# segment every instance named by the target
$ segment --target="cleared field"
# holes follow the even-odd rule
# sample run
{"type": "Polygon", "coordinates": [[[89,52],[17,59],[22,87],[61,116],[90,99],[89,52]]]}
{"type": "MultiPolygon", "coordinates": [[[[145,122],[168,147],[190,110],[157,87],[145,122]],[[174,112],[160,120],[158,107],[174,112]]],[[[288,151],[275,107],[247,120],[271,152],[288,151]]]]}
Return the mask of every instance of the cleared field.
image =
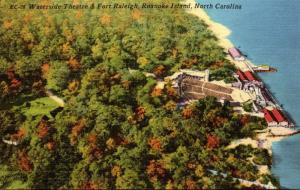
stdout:
{"type": "Polygon", "coordinates": [[[48,97],[42,97],[44,98],[40,98],[27,102],[20,106],[16,107],[16,109],[20,110],[22,113],[28,117],[40,115],[46,115],[49,117],[51,117],[50,112],[51,111],[58,107],[59,107],[58,103],[48,97]]]}

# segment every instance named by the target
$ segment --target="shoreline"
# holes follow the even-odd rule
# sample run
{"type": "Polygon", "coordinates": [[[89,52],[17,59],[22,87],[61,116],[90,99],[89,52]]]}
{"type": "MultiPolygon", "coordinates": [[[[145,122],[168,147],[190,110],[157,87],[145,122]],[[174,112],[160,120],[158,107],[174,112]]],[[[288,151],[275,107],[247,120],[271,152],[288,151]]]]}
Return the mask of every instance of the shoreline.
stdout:
{"type": "MultiPolygon", "coordinates": [[[[299,133],[299,131],[293,128],[277,127],[268,127],[267,129],[260,131],[256,131],[257,133],[255,139],[251,138],[240,139],[240,140],[231,143],[227,148],[233,148],[241,144],[248,144],[255,148],[262,148],[267,149],[272,157],[272,143],[280,141],[286,138],[295,134],[299,133]]],[[[231,35],[231,30],[225,26],[212,20],[210,16],[206,13],[204,9],[187,9],[186,11],[191,14],[198,17],[199,19],[203,21],[207,24],[209,29],[215,34],[219,41],[219,45],[225,49],[225,50],[236,46],[227,38],[231,35]]],[[[240,62],[229,59],[230,61],[243,71],[249,70],[249,65],[254,66],[256,65],[247,60],[248,64],[247,65],[240,62]]],[[[262,166],[258,168],[260,173],[271,173],[271,170],[266,167],[262,166]]],[[[194,0],[184,0],[184,3],[189,3],[194,4],[197,2],[194,0]]]]}
{"type": "MultiPolygon", "coordinates": [[[[198,9],[192,8],[194,9],[186,9],[187,12],[197,17],[208,25],[208,28],[215,34],[219,41],[219,45],[225,49],[223,50],[226,50],[230,48],[235,47],[234,45],[228,38],[231,34],[232,31],[228,28],[220,23],[218,23],[211,19],[211,17],[206,13],[204,9],[198,9]]],[[[230,56],[228,54],[228,60],[229,58],[233,64],[234,63],[240,70],[244,71],[251,70],[253,69],[250,67],[257,66],[251,62],[252,61],[246,60],[247,64],[237,61],[230,59],[230,56]]],[[[194,0],[184,0],[185,5],[186,4],[194,4],[197,2],[194,0]]]]}
{"type": "MultiPolygon", "coordinates": [[[[212,20],[208,14],[202,9],[187,9],[187,12],[195,16],[196,16],[207,24],[209,29],[215,34],[219,41],[219,45],[225,49],[230,49],[228,48],[234,47],[234,45],[228,38],[232,31],[225,26],[212,20]]],[[[258,140],[263,138],[267,140],[268,142],[267,144],[274,142],[280,141],[281,140],[287,136],[292,134],[296,132],[297,130],[291,128],[277,127],[276,128],[272,127],[267,127],[278,137],[272,137],[268,135],[265,135],[269,132],[262,133],[257,135],[258,140]],[[282,135],[284,136],[279,137],[277,136],[282,135]]],[[[243,68],[242,64],[243,63],[231,60],[229,61],[233,62],[237,67],[243,68]]],[[[184,3],[189,3],[194,4],[197,2],[194,0],[184,0],[184,3]]],[[[271,146],[266,146],[266,149],[268,149],[268,151],[272,152],[271,146]]],[[[249,64],[256,65],[249,61],[248,60],[249,64]]]]}
{"type": "MultiPolygon", "coordinates": [[[[202,9],[186,9],[187,12],[196,16],[207,24],[209,29],[214,33],[219,40],[219,45],[226,49],[228,49],[235,46],[233,44],[228,38],[232,31],[225,26],[212,20],[208,14],[202,9]]],[[[197,2],[194,0],[184,0],[184,3],[189,4],[194,4],[197,2]]]]}

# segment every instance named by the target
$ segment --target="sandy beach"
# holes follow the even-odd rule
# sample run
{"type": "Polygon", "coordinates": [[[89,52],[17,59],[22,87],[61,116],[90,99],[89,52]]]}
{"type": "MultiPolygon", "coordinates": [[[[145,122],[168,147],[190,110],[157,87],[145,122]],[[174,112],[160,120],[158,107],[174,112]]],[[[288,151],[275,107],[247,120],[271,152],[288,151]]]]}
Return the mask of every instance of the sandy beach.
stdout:
{"type": "MultiPolygon", "coordinates": [[[[206,12],[202,9],[198,9],[192,8],[194,9],[188,9],[186,10],[187,12],[196,16],[200,19],[204,21],[208,26],[211,31],[213,31],[213,32],[219,40],[219,45],[225,49],[226,51],[230,48],[234,47],[234,44],[227,38],[230,36],[231,32],[232,31],[225,26],[212,20],[206,12]]],[[[228,59],[240,69],[243,71],[245,71],[249,70],[249,68],[245,62],[237,61],[233,60],[228,54],[228,59]]],[[[196,3],[195,0],[185,0],[184,3],[193,5],[196,3]]],[[[256,65],[249,61],[248,61],[250,65],[256,65]]]]}
{"type": "MultiPolygon", "coordinates": [[[[194,9],[187,9],[188,12],[198,17],[206,23],[209,27],[209,29],[213,31],[214,33],[218,38],[220,42],[220,45],[226,49],[233,47],[234,47],[230,40],[227,39],[227,38],[231,33],[231,32],[228,28],[223,25],[219,23],[214,22],[203,9],[198,9],[192,8],[194,9]]],[[[186,0],[183,2],[187,4],[191,3],[193,6],[196,2],[194,0],[186,0]]]]}
{"type": "MultiPolygon", "coordinates": [[[[223,47],[228,49],[229,48],[234,46],[231,41],[226,38],[231,34],[231,31],[225,26],[212,20],[206,12],[202,9],[198,9],[192,8],[194,9],[187,9],[187,12],[192,14],[198,17],[202,20],[208,25],[210,30],[216,35],[220,42],[220,45],[223,47]]],[[[196,3],[195,0],[185,0],[184,3],[186,4],[190,4],[194,5],[196,3]]]]}

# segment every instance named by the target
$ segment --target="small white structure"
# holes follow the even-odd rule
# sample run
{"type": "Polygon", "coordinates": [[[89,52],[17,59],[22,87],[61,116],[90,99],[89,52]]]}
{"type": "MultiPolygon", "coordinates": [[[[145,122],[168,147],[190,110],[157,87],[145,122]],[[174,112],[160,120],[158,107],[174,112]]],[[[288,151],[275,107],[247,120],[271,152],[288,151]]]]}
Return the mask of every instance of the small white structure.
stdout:
{"type": "Polygon", "coordinates": [[[2,141],[6,144],[13,145],[17,146],[18,144],[18,142],[16,141],[8,140],[2,139],[2,141]]]}

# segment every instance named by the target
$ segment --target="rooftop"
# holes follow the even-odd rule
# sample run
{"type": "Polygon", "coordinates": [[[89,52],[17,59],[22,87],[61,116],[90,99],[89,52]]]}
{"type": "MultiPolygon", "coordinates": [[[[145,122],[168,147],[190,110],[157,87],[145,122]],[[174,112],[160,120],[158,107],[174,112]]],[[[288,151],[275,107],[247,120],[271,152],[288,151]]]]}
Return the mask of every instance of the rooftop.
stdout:
{"type": "Polygon", "coordinates": [[[228,51],[231,56],[235,58],[236,57],[242,57],[242,55],[238,49],[236,48],[229,48],[229,50],[228,51]]]}
{"type": "Polygon", "coordinates": [[[285,118],[281,111],[278,110],[278,109],[274,109],[273,108],[272,113],[278,122],[282,122],[287,120],[285,118]]]}
{"type": "Polygon", "coordinates": [[[256,81],[257,79],[256,78],[251,71],[245,71],[244,73],[248,80],[251,81],[256,81]]]}
{"type": "Polygon", "coordinates": [[[265,119],[268,123],[272,122],[276,121],[275,120],[269,110],[265,109],[263,110],[265,118],[265,119]]]}
{"type": "Polygon", "coordinates": [[[247,79],[242,71],[238,70],[237,73],[240,79],[240,80],[245,81],[243,80],[247,80],[247,79]]]}

